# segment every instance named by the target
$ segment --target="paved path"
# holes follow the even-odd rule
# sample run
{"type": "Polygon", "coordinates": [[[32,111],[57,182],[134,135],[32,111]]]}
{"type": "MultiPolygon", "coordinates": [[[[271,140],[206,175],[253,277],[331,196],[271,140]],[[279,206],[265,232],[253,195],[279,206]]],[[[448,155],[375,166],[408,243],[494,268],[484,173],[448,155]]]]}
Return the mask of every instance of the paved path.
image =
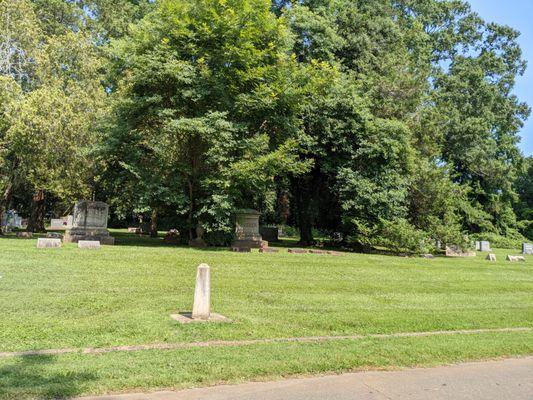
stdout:
{"type": "Polygon", "coordinates": [[[148,394],[131,394],[97,397],[87,397],[82,400],[408,400],[533,400],[533,357],[508,360],[472,363],[427,369],[414,369],[390,372],[363,372],[340,375],[260,383],[252,383],[233,386],[221,386],[202,389],[194,389],[176,392],[159,392],[148,394]]]}

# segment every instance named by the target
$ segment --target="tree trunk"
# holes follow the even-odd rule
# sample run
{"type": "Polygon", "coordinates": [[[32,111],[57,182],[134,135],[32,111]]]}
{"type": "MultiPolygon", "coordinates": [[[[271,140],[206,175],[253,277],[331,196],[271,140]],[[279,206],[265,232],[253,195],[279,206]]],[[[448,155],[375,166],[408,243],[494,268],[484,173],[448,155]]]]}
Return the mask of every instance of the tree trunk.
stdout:
{"type": "Polygon", "coordinates": [[[47,232],[44,225],[45,209],[45,194],[43,190],[41,190],[34,195],[31,210],[32,208],[30,219],[29,217],[27,231],[34,232],[47,232]]]}
{"type": "Polygon", "coordinates": [[[298,179],[296,184],[297,198],[297,220],[300,233],[300,239],[299,244],[305,246],[313,245],[314,241],[312,230],[313,225],[312,202],[312,189],[311,187],[312,181],[311,177],[306,176],[298,179]]]}
{"type": "Polygon", "coordinates": [[[188,222],[189,240],[193,240],[195,237],[195,226],[193,226],[194,201],[194,191],[192,182],[188,179],[189,197],[189,209],[188,222]]]}
{"type": "Polygon", "coordinates": [[[151,217],[150,232],[150,237],[155,238],[159,237],[158,236],[157,220],[158,214],[157,209],[153,208],[155,209],[152,209],[151,217]]]}
{"type": "MultiPolygon", "coordinates": [[[[3,215],[3,214],[9,210],[11,203],[12,196],[13,190],[13,185],[10,181],[7,186],[1,199],[0,200],[0,220],[3,215]]],[[[1,236],[4,232],[2,226],[0,230],[0,234],[1,236]]]]}

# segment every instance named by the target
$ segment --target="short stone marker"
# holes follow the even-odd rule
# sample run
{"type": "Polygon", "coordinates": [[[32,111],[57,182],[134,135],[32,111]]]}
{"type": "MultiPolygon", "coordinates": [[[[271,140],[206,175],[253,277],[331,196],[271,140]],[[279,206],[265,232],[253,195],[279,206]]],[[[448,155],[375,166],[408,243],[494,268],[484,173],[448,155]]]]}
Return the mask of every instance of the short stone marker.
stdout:
{"type": "Polygon", "coordinates": [[[506,259],[507,261],[514,262],[524,262],[526,261],[525,257],[521,256],[514,256],[508,255],[506,259]]]}
{"type": "Polygon", "coordinates": [[[61,239],[53,238],[38,238],[37,244],[37,248],[57,248],[61,247],[62,244],[61,239]]]}
{"type": "Polygon", "coordinates": [[[251,248],[247,247],[233,247],[232,250],[234,252],[245,253],[249,253],[251,252],[251,248]]]}
{"type": "Polygon", "coordinates": [[[101,244],[100,241],[93,241],[83,240],[79,240],[78,243],[78,248],[83,249],[99,249],[101,248],[101,244]]]}
{"type": "Polygon", "coordinates": [[[327,254],[327,252],[323,250],[313,249],[309,250],[310,255],[311,254],[315,254],[322,255],[327,254]]]}
{"type": "Polygon", "coordinates": [[[262,253],[279,253],[279,249],[268,247],[267,248],[263,248],[259,249],[259,252],[262,253]]]}
{"type": "Polygon", "coordinates": [[[140,233],[141,229],[138,227],[128,227],[128,233],[140,233]]]}
{"type": "Polygon", "coordinates": [[[30,239],[28,238],[33,238],[33,233],[31,232],[17,232],[17,237],[21,238],[25,238],[30,239]]]}
{"type": "Polygon", "coordinates": [[[436,257],[432,254],[424,254],[422,257],[426,259],[433,259],[436,257]]]}
{"type": "Polygon", "coordinates": [[[170,315],[171,317],[181,323],[200,322],[230,322],[227,318],[219,314],[211,313],[210,306],[210,296],[211,292],[210,277],[210,267],[206,264],[200,264],[197,269],[193,308],[192,313],[183,313],[170,315]]]}
{"type": "Polygon", "coordinates": [[[308,252],[308,250],[302,249],[288,249],[288,253],[297,254],[307,254],[308,252]]]}
{"type": "Polygon", "coordinates": [[[62,239],[63,237],[63,235],[59,233],[55,232],[50,232],[46,234],[46,238],[51,238],[62,239]]]}
{"type": "Polygon", "coordinates": [[[523,243],[522,246],[522,254],[525,255],[533,255],[533,243],[523,243]]]}
{"type": "Polygon", "coordinates": [[[496,262],[497,260],[496,255],[492,253],[489,253],[486,258],[486,260],[493,262],[496,262]]]}

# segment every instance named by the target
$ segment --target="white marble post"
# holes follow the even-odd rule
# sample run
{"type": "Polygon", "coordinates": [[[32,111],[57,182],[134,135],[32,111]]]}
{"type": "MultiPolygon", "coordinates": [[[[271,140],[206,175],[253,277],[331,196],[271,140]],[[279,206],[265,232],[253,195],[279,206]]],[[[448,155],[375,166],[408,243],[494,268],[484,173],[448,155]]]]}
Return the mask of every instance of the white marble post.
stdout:
{"type": "Polygon", "coordinates": [[[192,318],[206,320],[210,318],[210,269],[209,265],[205,264],[199,264],[197,271],[196,282],[193,307],[192,318]]]}

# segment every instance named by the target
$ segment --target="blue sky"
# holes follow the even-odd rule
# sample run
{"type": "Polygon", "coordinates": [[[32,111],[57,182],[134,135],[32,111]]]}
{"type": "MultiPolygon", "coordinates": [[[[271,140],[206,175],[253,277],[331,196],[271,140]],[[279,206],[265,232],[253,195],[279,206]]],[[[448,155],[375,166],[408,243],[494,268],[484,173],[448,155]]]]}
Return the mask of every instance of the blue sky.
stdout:
{"type": "MultiPolygon", "coordinates": [[[[486,20],[510,26],[520,31],[522,34],[519,41],[523,51],[523,58],[528,61],[528,68],[524,76],[518,79],[515,91],[521,101],[527,102],[530,107],[533,106],[533,0],[469,0],[473,10],[486,20]]],[[[520,147],[525,155],[533,155],[533,113],[521,132],[522,140],[520,147]]]]}

